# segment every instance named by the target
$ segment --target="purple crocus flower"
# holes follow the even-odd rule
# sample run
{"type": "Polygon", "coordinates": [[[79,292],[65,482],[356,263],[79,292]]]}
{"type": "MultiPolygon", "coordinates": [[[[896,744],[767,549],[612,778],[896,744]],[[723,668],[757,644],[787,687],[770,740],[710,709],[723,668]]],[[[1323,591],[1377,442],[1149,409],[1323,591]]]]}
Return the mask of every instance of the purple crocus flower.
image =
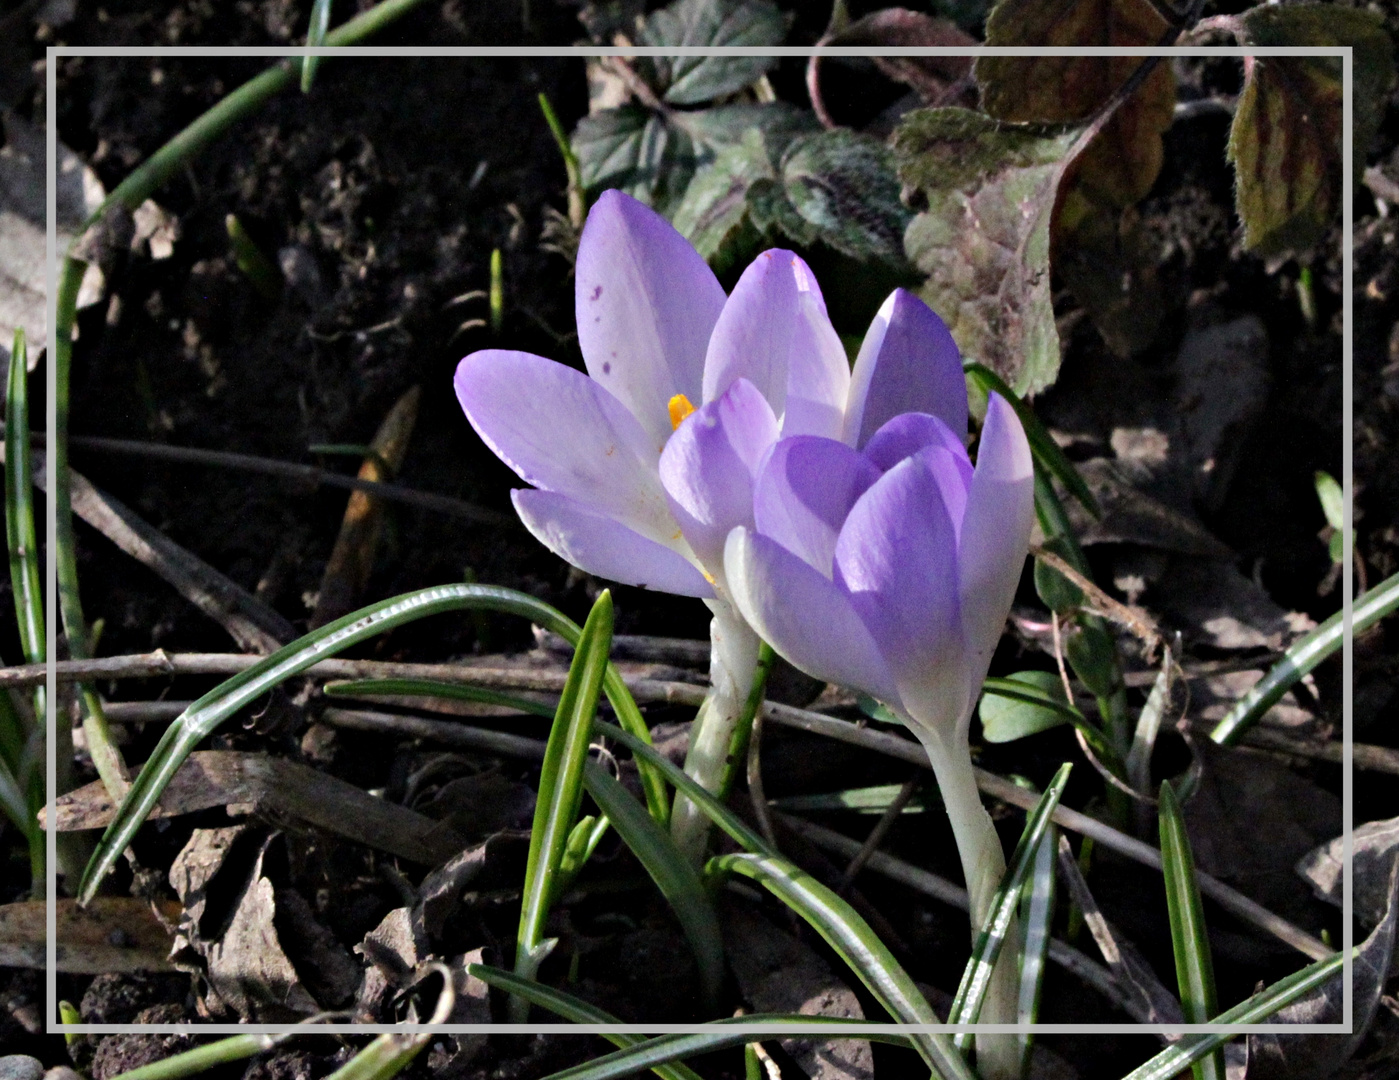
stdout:
{"type": "Polygon", "coordinates": [[[850,376],[844,350],[831,325],[816,281],[803,261],[788,251],[766,251],[750,266],[728,298],[707,264],[665,219],[620,191],[607,191],[594,204],[582,233],[576,268],[576,317],[587,374],[528,353],[490,349],[466,356],[457,369],[454,388],[464,411],[484,442],[536,490],[516,490],[511,497],[524,525],[546,546],[575,566],[607,579],[683,595],[712,598],[723,571],[722,540],[732,526],[751,522],[751,479],[761,456],[781,433],[836,434],[843,422],[850,376]],[[701,445],[711,452],[712,484],[690,479],[685,468],[701,445]]]}
{"type": "Polygon", "coordinates": [[[766,458],[755,483],[755,527],[737,529],[727,538],[726,565],[733,599],[750,623],[782,654],[815,676],[865,690],[912,720],[916,728],[947,740],[962,735],[1006,618],[1027,552],[1033,508],[1033,468],[1027,441],[1015,412],[999,395],[991,395],[975,470],[963,445],[963,435],[938,416],[915,412],[895,416],[854,447],[836,439],[803,436],[780,441],[766,458]]]}

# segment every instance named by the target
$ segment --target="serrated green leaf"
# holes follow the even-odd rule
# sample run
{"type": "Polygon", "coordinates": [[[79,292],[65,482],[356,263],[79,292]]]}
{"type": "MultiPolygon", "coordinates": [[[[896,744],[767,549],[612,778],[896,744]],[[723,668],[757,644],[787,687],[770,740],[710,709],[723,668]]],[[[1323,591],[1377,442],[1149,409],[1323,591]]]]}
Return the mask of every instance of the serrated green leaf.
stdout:
{"type": "Polygon", "coordinates": [[[1057,674],[1045,671],[1032,670],[1013,673],[986,686],[978,709],[984,737],[990,743],[1005,743],[1029,736],[1070,722],[1070,718],[1060,706],[1066,705],[1061,679],[1057,674]],[[1015,698],[1001,692],[1007,683],[1023,684],[1029,693],[1015,698]]]}
{"type": "Polygon", "coordinates": [[[785,195],[800,216],[815,227],[818,237],[832,248],[854,258],[893,261],[902,259],[904,231],[912,214],[901,202],[893,155],[882,142],[846,129],[834,129],[795,140],[788,148],[781,165],[781,181],[785,195]]]}
{"type": "MultiPolygon", "coordinates": [[[[1015,122],[1061,123],[1083,121],[1107,102],[1141,64],[1143,57],[1062,56],[982,56],[973,67],[985,111],[998,119],[1015,122]]],[[[1119,208],[1137,201],[1149,191],[1160,170],[1163,156],[1162,135],[1174,119],[1175,85],[1170,63],[1158,63],[1144,82],[1077,157],[1066,185],[1083,187],[1087,199],[1119,208]]],[[[987,46],[1147,46],[1159,44],[1169,27],[1157,8],[1147,0],[1000,0],[989,14],[986,29],[987,46]]]]}
{"type": "Polygon", "coordinates": [[[572,144],[578,159],[581,180],[586,190],[593,196],[605,189],[617,188],[664,213],[680,200],[696,169],[696,146],[686,131],[667,123],[664,117],[638,105],[625,105],[580,119],[573,135],[572,144]]]}
{"type": "Polygon", "coordinates": [[[758,231],[776,240],[784,239],[799,247],[809,246],[815,243],[818,235],[817,228],[800,215],[790,202],[780,181],[773,179],[759,179],[750,186],[747,196],[750,219],[758,231]]]}
{"type": "MultiPolygon", "coordinates": [[[[772,0],[677,0],[648,15],[637,44],[664,47],[758,47],[780,44],[786,34],[787,20],[772,0]]],[[[649,58],[654,87],[668,104],[695,105],[732,94],[749,86],[776,64],[775,56],[682,56],[649,58]]]]}
{"type": "Polygon", "coordinates": [[[714,161],[697,172],[672,216],[672,224],[720,274],[734,262],[739,239],[746,230],[756,234],[748,219],[748,195],[751,185],[757,180],[774,176],[760,131],[749,128],[742,143],[723,150],[714,161]]]}
{"type": "Polygon", "coordinates": [[[903,184],[922,190],[928,207],[910,222],[904,237],[906,255],[927,278],[919,294],[948,324],[964,357],[991,369],[1023,397],[1053,383],[1061,360],[1050,295],[1050,226],[1055,194],[1074,135],[1003,124],[965,109],[927,109],[909,113],[895,133],[894,148],[903,184]]]}
{"type": "MultiPolygon", "coordinates": [[[[1244,225],[1246,247],[1269,259],[1305,253],[1323,237],[1336,216],[1341,194],[1342,71],[1340,58],[1271,56],[1246,59],[1244,88],[1238,99],[1227,153],[1236,170],[1236,208],[1244,225]]],[[[1353,155],[1357,179],[1380,123],[1394,76],[1393,44],[1378,14],[1331,4],[1263,5],[1239,15],[1240,35],[1245,44],[1269,46],[1354,46],[1353,155]]]]}

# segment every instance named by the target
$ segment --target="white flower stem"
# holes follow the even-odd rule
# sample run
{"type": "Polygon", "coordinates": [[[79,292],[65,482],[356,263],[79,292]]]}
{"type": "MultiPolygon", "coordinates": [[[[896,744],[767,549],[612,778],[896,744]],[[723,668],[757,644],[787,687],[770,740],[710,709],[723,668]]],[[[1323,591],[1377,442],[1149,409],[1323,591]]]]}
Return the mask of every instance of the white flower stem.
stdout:
{"type": "MultiPolygon", "coordinates": [[[[712,612],[710,688],[693,721],[684,769],[686,773],[707,791],[716,792],[724,772],[734,730],[749,695],[757,665],[760,640],[744,619],[723,599],[706,601],[712,612]]],[[[710,820],[694,803],[677,791],[672,811],[671,835],[682,854],[697,864],[702,859],[709,832],[710,820]]]]}
{"type": "MultiPolygon", "coordinates": [[[[950,742],[915,723],[909,725],[925,746],[954,834],[970,898],[971,932],[974,942],[990,911],[992,901],[1007,868],[1003,848],[977,788],[965,734],[959,732],[950,742]]],[[[1017,1018],[1019,983],[1017,958],[1020,947],[1019,927],[1013,925],[1002,947],[978,1019],[979,1023],[1015,1023],[1017,1018]]],[[[977,1036],[977,1073],[985,1080],[1015,1080],[1019,1074],[1019,1051],[1015,1034],[977,1036]]]]}

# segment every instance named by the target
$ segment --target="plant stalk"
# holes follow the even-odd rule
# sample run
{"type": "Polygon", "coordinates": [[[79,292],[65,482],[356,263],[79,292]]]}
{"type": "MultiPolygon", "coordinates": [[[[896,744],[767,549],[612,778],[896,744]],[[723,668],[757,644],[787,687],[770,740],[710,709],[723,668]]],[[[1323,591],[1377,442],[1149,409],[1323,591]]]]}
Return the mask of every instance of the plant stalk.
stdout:
{"type": "MultiPolygon", "coordinates": [[[[710,690],[701,704],[691,728],[689,747],[684,767],[686,774],[708,791],[717,793],[724,777],[734,733],[744,711],[758,666],[760,639],[727,600],[717,599],[706,602],[712,611],[711,640],[710,690]]],[[[671,835],[681,853],[697,866],[702,861],[710,827],[709,819],[692,801],[677,791],[672,810],[671,835]]]]}
{"type": "MultiPolygon", "coordinates": [[[[954,834],[970,900],[970,922],[973,942],[991,912],[992,902],[1006,872],[1005,854],[991,818],[981,800],[971,760],[965,725],[948,741],[935,731],[909,719],[907,726],[920,739],[928,756],[954,834]]],[[[1018,925],[1013,923],[995,966],[980,1015],[980,1022],[990,1024],[1017,1023],[1019,988],[1017,965],[1021,937],[1018,925]]],[[[1016,1080],[1019,1076],[1019,1051],[1015,1034],[976,1036],[977,1072],[985,1080],[1016,1080]]]]}

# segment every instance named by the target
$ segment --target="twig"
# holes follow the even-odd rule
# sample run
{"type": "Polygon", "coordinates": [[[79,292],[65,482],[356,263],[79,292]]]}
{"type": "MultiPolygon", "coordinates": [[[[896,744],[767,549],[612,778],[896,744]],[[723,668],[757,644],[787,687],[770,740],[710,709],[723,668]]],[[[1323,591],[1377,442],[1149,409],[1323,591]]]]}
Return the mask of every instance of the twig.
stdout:
{"type": "MultiPolygon", "coordinates": [[[[312,486],[324,485],[365,492],[383,499],[420,507],[488,525],[520,525],[513,516],[478,506],[447,496],[420,491],[397,484],[372,481],[337,473],[315,466],[237,453],[174,446],[140,441],[75,435],[68,442],[74,448],[260,473],[299,481],[312,486]]],[[[31,437],[42,442],[43,435],[35,432],[31,437]]]]}
{"type": "Polygon", "coordinates": [[[879,847],[918,789],[919,777],[914,776],[904,783],[846,868],[835,889],[838,894],[843,894],[879,847]]]}
{"type": "Polygon", "coordinates": [[[1102,589],[1055,553],[1043,547],[1035,546],[1030,550],[1034,556],[1069,580],[1092,600],[1096,606],[1092,613],[1108,619],[1125,627],[1141,640],[1148,648],[1148,653],[1152,654],[1161,645],[1161,635],[1150,616],[1140,609],[1123,604],[1110,596],[1102,589]]]}
{"type": "Polygon", "coordinates": [[[1083,876],[1066,837],[1060,835],[1057,852],[1059,871],[1117,983],[1125,991],[1134,991],[1139,998],[1138,1011],[1148,1016],[1147,1023],[1171,1024],[1182,1023],[1184,1019],[1179,1001],[1161,984],[1148,964],[1142,960],[1128,941],[1119,942],[1113,929],[1101,912],[1083,876]]]}
{"type": "MultiPolygon", "coordinates": [[[[72,511],[128,554],[154,571],[189,601],[225,628],[240,647],[257,653],[268,654],[298,635],[289,621],[214,568],[174,542],[119,501],[94,486],[75,470],[69,469],[72,511]]],[[[42,454],[35,454],[34,485],[43,491],[47,488],[42,454]]]]}

